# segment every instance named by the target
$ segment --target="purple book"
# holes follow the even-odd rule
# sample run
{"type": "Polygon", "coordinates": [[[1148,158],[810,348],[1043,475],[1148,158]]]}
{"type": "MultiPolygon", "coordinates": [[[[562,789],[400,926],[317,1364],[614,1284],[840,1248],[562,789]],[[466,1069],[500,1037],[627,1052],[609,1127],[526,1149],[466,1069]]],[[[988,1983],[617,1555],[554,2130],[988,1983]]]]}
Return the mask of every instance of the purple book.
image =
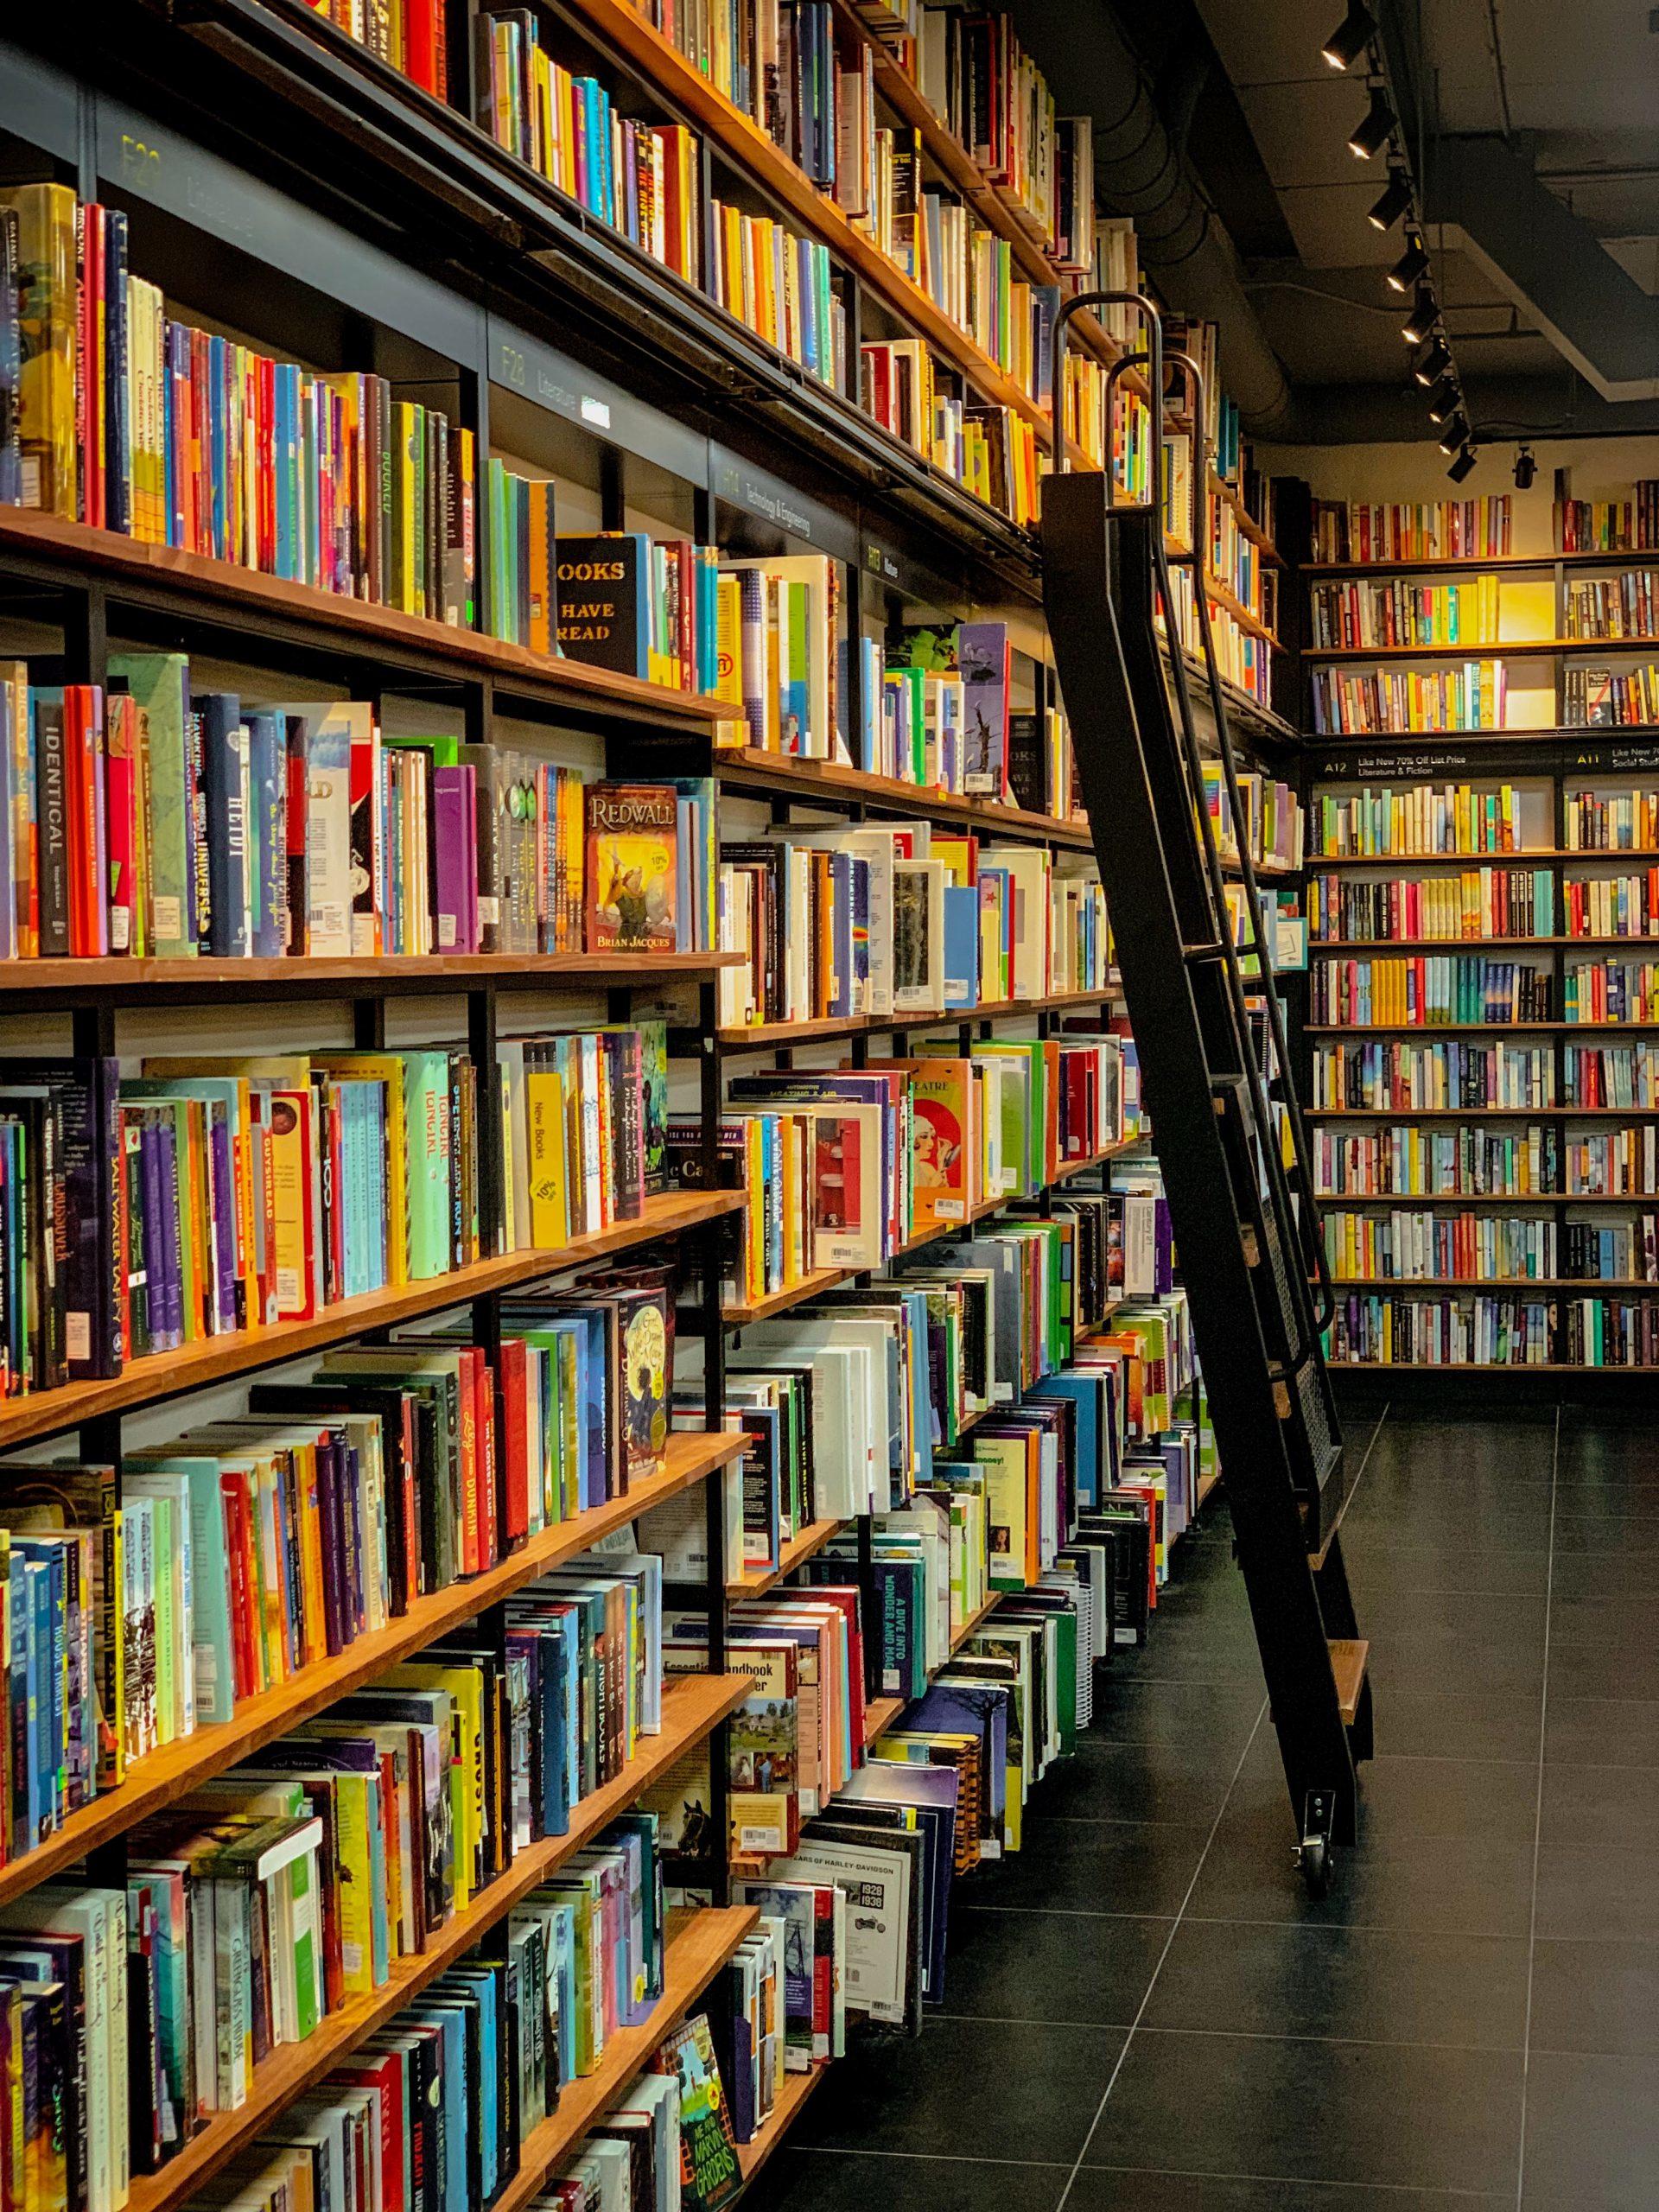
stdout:
{"type": "Polygon", "coordinates": [[[473,953],[479,948],[476,886],[476,772],[472,766],[437,766],[433,779],[435,925],[435,948],[439,952],[473,953]]]}
{"type": "Polygon", "coordinates": [[[326,1646],[330,1657],[337,1655],[350,1639],[346,1631],[341,1559],[344,1535],[340,1503],[336,1440],[331,1432],[320,1444],[315,1456],[318,1513],[321,1538],[326,1646]]]}
{"type": "Polygon", "coordinates": [[[157,1169],[158,1250],[162,1271],[162,1306],[165,1350],[177,1350],[184,1341],[184,1287],[179,1225],[179,1182],[175,1135],[171,1119],[158,1114],[156,1127],[157,1169]]]}
{"type": "Polygon", "coordinates": [[[1007,624],[994,621],[960,623],[957,632],[957,659],[963,683],[963,766],[965,791],[1001,798],[1006,791],[1011,654],[1007,624]]]}
{"type": "Polygon", "coordinates": [[[362,1567],[360,1509],[360,1469],[358,1453],[341,1436],[336,1445],[344,1543],[342,1552],[342,1594],[350,1641],[367,1625],[362,1567]]]}

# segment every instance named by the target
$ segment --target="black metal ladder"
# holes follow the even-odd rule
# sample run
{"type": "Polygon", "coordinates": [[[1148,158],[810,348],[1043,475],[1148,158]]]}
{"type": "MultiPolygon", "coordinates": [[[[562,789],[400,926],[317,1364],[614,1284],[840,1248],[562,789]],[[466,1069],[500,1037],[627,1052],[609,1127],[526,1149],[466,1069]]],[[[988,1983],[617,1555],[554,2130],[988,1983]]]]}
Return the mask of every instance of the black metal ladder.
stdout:
{"type": "Polygon", "coordinates": [[[1344,1454],[1320,1340],[1333,1306],[1306,1138],[1272,973],[1270,938],[1250,855],[1227,709],[1204,588],[1207,471],[1203,378],[1185,355],[1165,356],[1158,311],[1140,295],[1096,292],[1070,300],[1058,319],[1053,359],[1054,472],[1044,479],[1041,528],[1046,608],[1132,1025],[1266,1681],[1309,1886],[1323,1889],[1332,1847],[1356,1840],[1356,1764],[1371,1751],[1371,1698],[1338,1541],[1344,1454]],[[1121,378],[1141,366],[1150,397],[1153,499],[1141,503],[1120,497],[1112,472],[1068,471],[1063,440],[1066,322],[1084,306],[1132,306],[1145,334],[1141,349],[1116,363],[1108,379],[1106,419],[1121,378]],[[1190,414],[1193,495],[1190,552],[1167,553],[1164,536],[1166,371],[1179,371],[1190,414]],[[1236,944],[1221,850],[1204,782],[1206,738],[1237,831],[1243,944],[1236,944]],[[1199,645],[1195,683],[1173,620],[1175,569],[1189,564],[1199,645]],[[1158,607],[1172,610],[1160,639],[1158,607]]]}

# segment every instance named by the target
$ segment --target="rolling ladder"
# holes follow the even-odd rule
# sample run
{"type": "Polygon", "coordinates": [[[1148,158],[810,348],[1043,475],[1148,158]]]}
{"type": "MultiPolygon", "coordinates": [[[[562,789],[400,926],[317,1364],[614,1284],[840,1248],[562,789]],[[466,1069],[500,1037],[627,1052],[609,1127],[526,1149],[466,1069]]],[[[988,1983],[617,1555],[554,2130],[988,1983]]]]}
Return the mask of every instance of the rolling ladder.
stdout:
{"type": "Polygon", "coordinates": [[[1191,550],[1166,551],[1161,505],[1121,499],[1110,472],[1068,471],[1062,441],[1043,489],[1041,533],[1046,608],[1152,1123],[1291,1803],[1304,1879],[1316,1895],[1325,1887],[1332,1848],[1356,1840],[1356,1764],[1371,1752],[1371,1694],[1341,1554],[1344,1449],[1320,1341],[1334,1305],[1259,888],[1244,836],[1240,838],[1243,947],[1236,944],[1223,857],[1204,787],[1206,738],[1236,824],[1246,820],[1203,582],[1207,470],[1203,378],[1188,356],[1165,354],[1159,313],[1140,295],[1103,292],[1075,296],[1059,312],[1052,353],[1052,422],[1064,424],[1065,325],[1084,307],[1132,307],[1144,337],[1109,373],[1106,419],[1121,378],[1139,368],[1152,397],[1153,485],[1165,482],[1166,371],[1179,376],[1192,436],[1191,550]],[[1189,566],[1201,651],[1192,671],[1172,630],[1166,656],[1154,617],[1179,566],[1189,566]]]}

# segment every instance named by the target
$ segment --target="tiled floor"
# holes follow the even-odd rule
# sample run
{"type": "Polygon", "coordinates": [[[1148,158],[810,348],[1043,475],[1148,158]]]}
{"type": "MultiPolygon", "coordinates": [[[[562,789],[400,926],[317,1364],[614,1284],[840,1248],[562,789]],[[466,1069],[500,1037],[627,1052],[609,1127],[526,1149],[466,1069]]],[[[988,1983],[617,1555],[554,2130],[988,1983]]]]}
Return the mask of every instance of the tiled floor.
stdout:
{"type": "Polygon", "coordinates": [[[1379,1757],[1363,1773],[1363,1837],[1320,1904],[1308,1901],[1291,1864],[1289,1815],[1224,1511],[1192,1547],[1147,1650],[1115,1666],[1082,1753],[1044,1784],[1024,1853],[965,1885],[955,1920],[946,2006],[918,2042],[868,2042],[829,2075],[751,2201],[761,2212],[1656,2212],[1659,2178],[1659,1425],[1566,1408],[1484,1418],[1403,1414],[1350,1420],[1351,1448],[1365,1464],[1344,1535],[1362,1630],[1371,1639],[1379,1757]]]}

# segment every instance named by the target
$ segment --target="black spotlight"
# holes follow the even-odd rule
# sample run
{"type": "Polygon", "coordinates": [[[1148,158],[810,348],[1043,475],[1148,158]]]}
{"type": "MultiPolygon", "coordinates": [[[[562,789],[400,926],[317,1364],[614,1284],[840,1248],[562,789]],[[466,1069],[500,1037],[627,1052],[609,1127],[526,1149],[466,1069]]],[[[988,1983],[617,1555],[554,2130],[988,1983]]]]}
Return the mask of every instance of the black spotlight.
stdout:
{"type": "Polygon", "coordinates": [[[1362,0],[1351,0],[1344,17],[1322,47],[1322,56],[1332,68],[1344,72],[1363,54],[1376,34],[1377,23],[1362,0]]]}
{"type": "Polygon", "coordinates": [[[1376,230],[1385,232],[1410,211],[1413,203],[1410,187],[1402,171],[1395,171],[1391,175],[1389,182],[1368,213],[1368,220],[1376,230]]]}
{"type": "Polygon", "coordinates": [[[1437,304],[1431,289],[1424,283],[1417,286],[1413,306],[1401,325],[1402,334],[1407,343],[1418,346],[1429,337],[1439,318],[1437,304]]]}
{"type": "Polygon", "coordinates": [[[1448,374],[1441,378],[1430,397],[1427,411],[1431,421],[1438,425],[1446,423],[1455,412],[1461,401],[1456,379],[1448,374]]]}
{"type": "Polygon", "coordinates": [[[1380,89],[1373,89],[1367,113],[1351,134],[1348,142],[1351,151],[1358,158],[1370,159],[1387,144],[1395,128],[1394,111],[1380,89]]]}
{"type": "Polygon", "coordinates": [[[1471,448],[1465,444],[1448,469],[1447,475],[1452,482],[1461,484],[1471,472],[1476,463],[1476,454],[1471,448]]]}
{"type": "Polygon", "coordinates": [[[1525,491],[1530,488],[1535,480],[1536,465],[1535,458],[1529,447],[1523,445],[1519,448],[1514,466],[1513,480],[1517,490],[1525,491]]]}
{"type": "Polygon", "coordinates": [[[1456,453],[1466,444],[1471,434],[1467,418],[1459,407],[1450,416],[1442,428],[1439,442],[1442,451],[1449,455],[1456,453]]]}
{"type": "Polygon", "coordinates": [[[1441,338],[1434,336],[1414,365],[1412,371],[1414,380],[1424,388],[1429,388],[1450,371],[1452,365],[1449,352],[1441,338]]]}
{"type": "Polygon", "coordinates": [[[1389,273],[1388,282],[1392,289],[1402,295],[1411,289],[1429,269],[1429,258],[1420,237],[1409,239],[1405,251],[1389,273]]]}

